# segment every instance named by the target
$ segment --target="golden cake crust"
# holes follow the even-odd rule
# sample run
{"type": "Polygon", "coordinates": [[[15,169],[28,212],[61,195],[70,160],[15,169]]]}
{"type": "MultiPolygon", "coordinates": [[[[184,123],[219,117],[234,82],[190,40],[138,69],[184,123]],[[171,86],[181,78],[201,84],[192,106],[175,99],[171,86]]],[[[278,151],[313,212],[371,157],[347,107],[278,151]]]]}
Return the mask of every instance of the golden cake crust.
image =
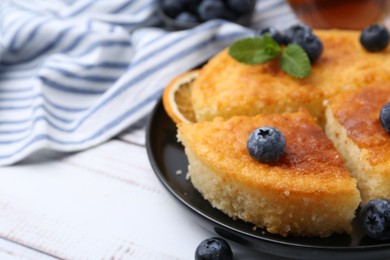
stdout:
{"type": "Polygon", "coordinates": [[[179,134],[184,141],[194,152],[197,157],[218,172],[223,172],[227,178],[238,181],[255,188],[275,189],[281,192],[288,190],[292,192],[311,194],[315,196],[324,196],[336,192],[342,192],[346,194],[356,193],[355,182],[343,166],[344,162],[342,158],[335,149],[331,141],[327,138],[311,116],[307,112],[301,111],[297,113],[291,113],[265,116],[259,115],[252,117],[235,117],[225,121],[220,118],[215,119],[212,123],[179,124],[179,134]],[[274,164],[266,164],[257,162],[250,157],[246,148],[247,138],[252,131],[261,126],[272,126],[278,128],[284,135],[287,143],[285,153],[280,161],[274,164]]]}
{"type": "Polygon", "coordinates": [[[390,136],[382,127],[379,120],[379,114],[382,107],[385,103],[390,102],[390,82],[381,82],[356,90],[342,93],[331,99],[328,103],[329,108],[340,125],[346,129],[348,136],[360,149],[364,149],[369,152],[365,158],[371,165],[375,165],[390,161],[390,136]]]}
{"type": "Polygon", "coordinates": [[[374,82],[390,80],[390,48],[378,53],[368,53],[361,46],[359,42],[359,31],[328,30],[326,31],[315,31],[316,35],[320,37],[324,46],[324,51],[319,59],[312,67],[312,73],[308,78],[302,79],[293,78],[282,71],[279,67],[278,61],[273,61],[265,64],[253,65],[248,65],[237,62],[227,54],[227,50],[223,51],[210,60],[202,69],[200,75],[195,81],[192,92],[192,102],[198,121],[210,120],[217,116],[226,118],[236,115],[254,115],[258,113],[263,113],[267,114],[296,111],[301,107],[308,109],[310,113],[321,120],[323,116],[324,109],[321,102],[345,90],[358,88],[374,82]]]}

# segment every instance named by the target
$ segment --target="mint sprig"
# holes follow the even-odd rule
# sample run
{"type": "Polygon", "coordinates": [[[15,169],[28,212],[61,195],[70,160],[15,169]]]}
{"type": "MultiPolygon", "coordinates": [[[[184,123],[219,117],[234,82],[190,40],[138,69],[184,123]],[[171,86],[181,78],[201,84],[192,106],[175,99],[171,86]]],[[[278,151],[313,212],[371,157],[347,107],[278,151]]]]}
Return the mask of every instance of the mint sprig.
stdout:
{"type": "Polygon", "coordinates": [[[239,62],[247,64],[262,64],[272,60],[280,56],[280,66],[288,75],[298,78],[304,78],[309,76],[311,72],[311,64],[308,56],[302,47],[296,44],[289,44],[283,48],[268,34],[266,34],[262,37],[257,37],[241,39],[232,44],[227,53],[239,62]]]}
{"type": "Polygon", "coordinates": [[[259,64],[267,62],[273,59],[278,56],[281,52],[281,48],[279,44],[272,39],[272,37],[267,34],[263,37],[247,38],[239,40],[232,45],[229,50],[229,54],[238,61],[242,63],[251,64],[259,64]]]}
{"type": "Polygon", "coordinates": [[[300,78],[304,78],[309,76],[311,72],[311,65],[310,60],[308,56],[301,46],[294,44],[288,44],[284,49],[281,56],[280,65],[283,70],[288,74],[295,77],[300,78]]]}

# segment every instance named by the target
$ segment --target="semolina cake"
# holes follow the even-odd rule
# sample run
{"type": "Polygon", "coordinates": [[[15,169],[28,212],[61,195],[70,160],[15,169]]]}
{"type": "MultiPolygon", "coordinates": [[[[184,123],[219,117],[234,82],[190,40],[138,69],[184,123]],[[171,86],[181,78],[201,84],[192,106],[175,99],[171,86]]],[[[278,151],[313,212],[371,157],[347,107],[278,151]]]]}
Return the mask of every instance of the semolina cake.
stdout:
{"type": "Polygon", "coordinates": [[[375,84],[356,90],[343,93],[329,100],[326,111],[326,123],[325,130],[327,135],[334,143],[346,161],[346,166],[350,171],[353,176],[357,178],[363,204],[367,203],[369,199],[383,198],[390,199],[390,134],[386,133],[379,121],[379,115],[381,108],[386,102],[390,102],[390,82],[384,82],[375,84]]]}
{"type": "Polygon", "coordinates": [[[324,31],[318,30],[313,32],[322,40],[324,48],[322,55],[312,67],[311,75],[303,79],[293,78],[280,69],[278,59],[264,64],[250,65],[240,63],[228,55],[226,49],[211,59],[201,70],[199,77],[195,81],[191,93],[191,99],[197,121],[210,120],[217,116],[227,118],[236,115],[255,115],[259,113],[270,114],[296,111],[301,107],[305,108],[322,123],[324,112],[323,101],[337,94],[350,89],[355,89],[378,81],[390,81],[390,47],[378,53],[368,53],[361,45],[359,41],[360,31],[328,30],[324,31]]]}
{"type": "Polygon", "coordinates": [[[215,207],[232,217],[244,220],[273,233],[284,235],[317,236],[325,237],[335,233],[349,232],[352,230],[351,221],[360,202],[360,196],[356,186],[356,180],[350,176],[347,170],[343,167],[344,161],[315,120],[308,112],[301,109],[297,112],[280,114],[248,116],[234,116],[229,119],[217,118],[211,121],[194,123],[178,123],[178,138],[185,147],[185,152],[189,160],[189,177],[194,187],[215,207]],[[286,142],[285,152],[280,161],[271,164],[261,163],[252,159],[247,151],[246,144],[249,135],[256,127],[267,126],[277,127],[284,135],[286,142]]]}

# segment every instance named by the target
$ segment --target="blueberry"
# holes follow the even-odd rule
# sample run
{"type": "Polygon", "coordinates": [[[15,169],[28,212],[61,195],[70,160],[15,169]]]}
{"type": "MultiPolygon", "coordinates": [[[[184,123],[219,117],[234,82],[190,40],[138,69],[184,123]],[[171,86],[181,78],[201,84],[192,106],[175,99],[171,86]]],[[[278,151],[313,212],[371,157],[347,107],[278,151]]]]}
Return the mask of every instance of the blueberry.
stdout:
{"type": "Polygon", "coordinates": [[[180,13],[184,10],[184,6],[180,1],[174,0],[163,0],[162,3],[162,9],[164,13],[168,16],[172,18],[174,18],[180,13]]]}
{"type": "Polygon", "coordinates": [[[198,18],[194,15],[188,12],[183,12],[179,14],[175,19],[177,22],[186,23],[198,23],[198,18]]]}
{"type": "Polygon", "coordinates": [[[192,0],[175,0],[178,2],[183,5],[188,5],[192,3],[194,1],[192,0]]]}
{"type": "Polygon", "coordinates": [[[238,17],[238,15],[234,12],[228,9],[226,9],[222,15],[222,18],[228,21],[235,21],[238,17]]]}
{"type": "Polygon", "coordinates": [[[190,12],[194,14],[197,14],[198,12],[198,7],[200,4],[202,0],[191,0],[190,3],[186,4],[186,9],[190,12]]]}
{"type": "Polygon", "coordinates": [[[380,122],[385,131],[390,134],[390,102],[387,102],[382,108],[380,112],[379,119],[380,117],[380,122]]]}
{"type": "Polygon", "coordinates": [[[360,224],[362,228],[366,235],[374,239],[381,240],[385,240],[390,239],[390,201],[386,199],[375,199],[369,201],[362,209],[359,216],[360,224]]]}
{"type": "Polygon", "coordinates": [[[267,27],[262,29],[258,32],[259,36],[262,36],[266,34],[267,33],[277,42],[280,44],[283,44],[284,42],[284,40],[282,34],[275,28],[271,26],[272,27],[267,27]]]}
{"type": "Polygon", "coordinates": [[[216,237],[212,237],[205,240],[200,243],[196,249],[195,256],[195,260],[232,260],[233,258],[233,254],[231,248],[227,242],[224,239],[216,237]]]}
{"type": "Polygon", "coordinates": [[[286,145],[285,139],[283,135],[277,128],[269,127],[266,126],[255,129],[249,136],[247,143],[247,149],[251,157],[256,160],[260,162],[267,163],[271,163],[276,162],[281,159],[284,153],[286,145]]]}
{"type": "Polygon", "coordinates": [[[198,13],[201,20],[206,21],[213,19],[222,18],[224,13],[226,9],[224,3],[220,0],[205,0],[201,2],[201,3],[198,7],[198,13]]]}
{"type": "Polygon", "coordinates": [[[323,49],[323,45],[321,41],[318,37],[313,34],[306,34],[301,37],[296,37],[293,41],[292,43],[295,43],[299,45],[304,49],[307,54],[309,58],[311,63],[314,63],[319,58],[322,53],[323,49]]]}
{"type": "Polygon", "coordinates": [[[371,25],[364,29],[361,33],[360,38],[360,42],[365,49],[370,52],[376,52],[381,51],[386,48],[389,43],[390,37],[389,31],[384,26],[380,25],[371,25]]]}
{"type": "Polygon", "coordinates": [[[286,45],[304,37],[306,35],[311,35],[312,33],[312,29],[309,27],[305,25],[301,24],[295,24],[297,25],[292,25],[292,26],[283,31],[283,38],[284,42],[286,45]]]}
{"type": "Polygon", "coordinates": [[[254,0],[227,0],[227,6],[232,10],[233,10],[239,14],[243,14],[247,13],[252,10],[254,0]]]}

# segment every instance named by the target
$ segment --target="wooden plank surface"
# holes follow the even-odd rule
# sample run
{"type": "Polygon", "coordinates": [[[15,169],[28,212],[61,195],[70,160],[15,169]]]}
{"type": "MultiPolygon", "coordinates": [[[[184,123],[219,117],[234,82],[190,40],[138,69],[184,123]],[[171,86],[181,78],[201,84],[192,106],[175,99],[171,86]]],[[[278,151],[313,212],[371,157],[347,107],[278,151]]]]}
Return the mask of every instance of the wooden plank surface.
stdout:
{"type": "MultiPolygon", "coordinates": [[[[215,235],[199,225],[194,217],[169,194],[158,180],[150,166],[146,153],[144,125],[140,124],[121,135],[117,139],[80,153],[66,154],[43,151],[16,165],[0,168],[0,259],[134,259],[139,260],[148,259],[193,259],[196,246],[204,239],[215,235]]],[[[269,256],[265,256],[231,243],[238,259],[276,259],[269,256]]]]}
{"type": "Polygon", "coordinates": [[[171,210],[181,210],[160,184],[151,171],[144,148],[114,140],[88,151],[68,156],[56,157],[55,161],[34,163],[30,161],[20,165],[3,168],[0,173],[0,236],[57,257],[69,259],[98,258],[123,258],[130,255],[135,259],[186,259],[184,251],[179,248],[174,254],[166,245],[171,240],[185,235],[185,229],[173,233],[168,231],[164,223],[180,216],[171,214],[171,210]],[[149,245],[150,240],[165,241],[160,245],[149,245]],[[162,205],[166,205],[169,211],[160,211],[162,205]],[[151,239],[161,235],[161,239],[151,239]]]}
{"type": "Polygon", "coordinates": [[[3,239],[0,238],[0,259],[4,260],[5,259],[31,259],[52,260],[56,260],[57,258],[47,255],[34,249],[23,246],[11,241],[3,239]]]}

